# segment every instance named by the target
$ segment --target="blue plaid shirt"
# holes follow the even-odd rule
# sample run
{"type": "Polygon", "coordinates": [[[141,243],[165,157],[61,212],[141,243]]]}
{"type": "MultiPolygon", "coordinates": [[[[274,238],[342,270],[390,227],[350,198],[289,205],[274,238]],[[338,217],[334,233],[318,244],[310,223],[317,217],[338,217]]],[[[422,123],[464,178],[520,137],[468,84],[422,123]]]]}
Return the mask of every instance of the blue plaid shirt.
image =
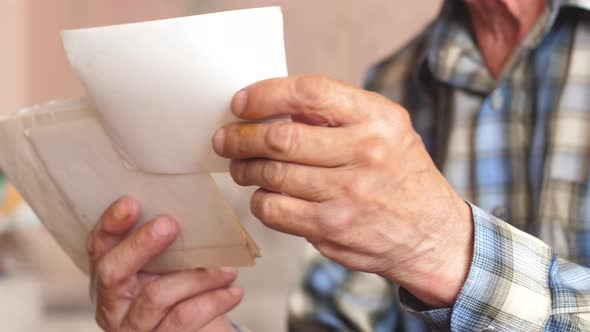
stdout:
{"type": "Polygon", "coordinates": [[[323,257],[310,246],[305,257],[308,268],[299,288],[290,295],[290,331],[417,331],[440,330],[467,331],[590,331],[590,270],[585,267],[590,263],[590,0],[553,0],[509,62],[498,80],[490,75],[470,32],[467,13],[462,2],[450,0],[445,3],[438,19],[406,48],[377,65],[370,73],[367,88],[378,92],[403,105],[411,112],[415,128],[421,135],[434,161],[458,193],[471,202],[475,228],[474,257],[466,283],[452,308],[429,308],[403,289],[375,275],[349,270],[323,257]]]}

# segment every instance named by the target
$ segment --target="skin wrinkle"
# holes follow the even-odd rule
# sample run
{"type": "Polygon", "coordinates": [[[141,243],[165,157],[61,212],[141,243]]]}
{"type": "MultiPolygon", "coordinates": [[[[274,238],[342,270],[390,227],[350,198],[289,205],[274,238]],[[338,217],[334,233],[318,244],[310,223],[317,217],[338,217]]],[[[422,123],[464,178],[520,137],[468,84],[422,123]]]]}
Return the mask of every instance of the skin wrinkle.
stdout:
{"type": "MultiPolygon", "coordinates": [[[[441,255],[440,252],[434,249],[434,245],[442,240],[441,234],[457,234],[457,231],[452,226],[458,224],[453,222],[441,223],[441,219],[448,219],[461,214],[457,211],[440,210],[438,206],[447,206],[443,203],[452,199],[452,188],[445,193],[441,193],[441,196],[435,198],[435,202],[431,202],[432,209],[429,215],[424,218],[424,222],[418,224],[423,241],[417,243],[413,243],[413,251],[420,247],[417,251],[423,253],[400,263],[402,265],[407,264],[405,268],[399,270],[403,272],[394,272],[398,275],[402,275],[407,272],[415,269],[411,266],[418,263],[415,261],[420,261],[420,269],[423,274],[425,265],[431,266],[432,270],[437,270],[439,266],[448,266],[449,262],[441,259],[441,257],[447,257],[447,255],[441,255]],[[436,204],[439,200],[442,204],[436,204]]],[[[429,190],[429,184],[433,182],[431,179],[424,179],[424,176],[428,177],[432,174],[426,170],[417,172],[423,176],[416,176],[420,183],[424,180],[424,184],[420,184],[419,187],[424,187],[424,190],[429,190]]],[[[408,200],[408,195],[412,190],[403,190],[405,197],[408,200]]],[[[417,235],[409,233],[410,237],[404,237],[404,241],[417,235]]],[[[446,271],[442,271],[435,273],[444,277],[446,271]]],[[[446,242],[452,242],[455,238],[449,238],[446,242]]],[[[409,186],[405,180],[402,186],[409,186]]],[[[408,215],[415,215],[415,212],[409,212],[408,215]]],[[[413,182],[410,186],[415,186],[417,182],[413,182]]],[[[427,267],[426,271],[430,270],[427,267]]]]}
{"type": "MultiPolygon", "coordinates": [[[[367,142],[358,145],[362,147],[359,151],[362,152],[359,159],[373,161],[368,164],[370,165],[375,166],[374,160],[390,159],[391,156],[386,157],[380,156],[376,158],[372,155],[376,152],[373,150],[368,153],[369,157],[367,157],[367,152],[363,145],[368,145],[366,147],[375,146],[371,140],[375,139],[370,137],[361,142],[367,142]]],[[[361,183],[355,182],[349,184],[352,191],[357,193],[353,197],[361,198],[366,196],[365,194],[371,189],[359,190],[359,186],[361,187],[374,188],[375,184],[366,184],[374,181],[366,181],[368,174],[362,175],[357,173],[356,175],[365,180],[361,183]]],[[[328,246],[337,248],[343,246],[337,242],[348,242],[348,245],[357,248],[358,252],[364,252],[362,244],[355,245],[357,237],[350,239],[340,239],[337,241],[329,241],[329,243],[323,243],[317,247],[324,250],[328,246]]],[[[390,238],[390,242],[398,242],[391,240],[391,234],[393,234],[391,226],[385,227],[386,229],[382,230],[384,226],[380,224],[375,225],[371,225],[381,236],[390,238]]],[[[410,247],[424,247],[418,251],[426,253],[434,253],[433,245],[426,245],[435,241],[424,241],[424,242],[411,246],[406,243],[401,245],[404,245],[410,247]]],[[[412,146],[418,145],[416,143],[421,142],[420,140],[412,139],[408,139],[408,136],[404,136],[400,139],[405,143],[401,144],[407,149],[412,146]]],[[[379,200],[372,203],[380,205],[380,207],[373,208],[369,210],[376,210],[385,209],[390,202],[383,202],[379,203],[379,200]]],[[[359,130],[358,133],[367,132],[373,132],[373,134],[379,125],[374,123],[373,123],[367,125],[374,127],[369,130],[359,130]]],[[[370,251],[366,254],[371,254],[377,256],[381,256],[385,253],[382,251],[370,251]]],[[[357,205],[362,206],[367,202],[353,202],[357,205]]],[[[382,142],[383,138],[376,137],[378,142],[382,142]]],[[[422,233],[429,234],[427,229],[422,233]]],[[[373,272],[382,272],[384,271],[373,270],[373,272]]],[[[395,219],[395,215],[393,212],[391,216],[395,219]]],[[[398,218],[402,220],[407,218],[401,217],[398,218]]],[[[392,185],[391,183],[387,183],[388,187],[392,185]]],[[[404,239],[413,234],[408,234],[404,239]]],[[[405,158],[402,160],[407,160],[411,158],[405,158]]],[[[401,181],[405,182],[405,177],[401,181]]],[[[358,231],[362,233],[362,228],[358,231]]],[[[381,130],[376,131],[381,133],[381,130]]],[[[424,255],[428,257],[431,255],[424,255]]],[[[388,195],[382,195],[386,197],[388,195]]],[[[332,240],[336,240],[333,237],[332,240]]],[[[366,129],[370,128],[362,128],[366,129]]]]}
{"type": "Polygon", "coordinates": [[[275,123],[267,130],[265,138],[267,144],[273,151],[283,155],[293,155],[299,147],[297,144],[299,142],[298,138],[300,134],[297,127],[288,122],[282,122],[280,123],[275,123]]]}

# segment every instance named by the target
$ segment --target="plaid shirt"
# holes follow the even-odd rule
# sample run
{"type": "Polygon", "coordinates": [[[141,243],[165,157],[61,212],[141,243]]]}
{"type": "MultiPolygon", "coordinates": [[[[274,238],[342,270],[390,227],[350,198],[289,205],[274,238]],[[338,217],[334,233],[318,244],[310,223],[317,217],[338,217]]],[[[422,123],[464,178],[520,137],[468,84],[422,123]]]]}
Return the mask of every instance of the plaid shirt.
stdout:
{"type": "Polygon", "coordinates": [[[490,76],[469,30],[466,10],[461,1],[447,0],[437,20],[404,50],[379,64],[371,71],[367,87],[401,103],[411,112],[415,128],[421,135],[432,157],[447,179],[464,198],[472,203],[474,222],[474,257],[467,280],[453,308],[431,309],[404,290],[378,276],[349,270],[324,258],[310,247],[306,255],[308,269],[300,286],[291,295],[289,328],[293,331],[417,331],[440,330],[467,331],[575,331],[590,330],[590,270],[583,266],[590,266],[590,58],[590,0],[553,0],[518,50],[514,54],[499,80],[490,76]]]}

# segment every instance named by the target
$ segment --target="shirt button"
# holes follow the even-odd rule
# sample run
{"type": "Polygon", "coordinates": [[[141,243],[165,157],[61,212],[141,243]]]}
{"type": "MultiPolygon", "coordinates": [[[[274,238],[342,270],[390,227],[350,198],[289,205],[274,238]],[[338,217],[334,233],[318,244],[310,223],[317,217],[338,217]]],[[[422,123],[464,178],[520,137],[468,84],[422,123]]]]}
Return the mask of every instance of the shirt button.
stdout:
{"type": "Polygon", "coordinates": [[[505,219],[507,216],[507,211],[506,207],[502,206],[497,206],[492,210],[492,214],[496,217],[500,219],[505,219]]]}
{"type": "Polygon", "coordinates": [[[497,111],[502,109],[501,108],[503,107],[504,103],[504,98],[500,90],[497,90],[497,91],[493,93],[491,101],[492,108],[497,111]]]}
{"type": "Polygon", "coordinates": [[[479,330],[481,331],[479,332],[494,332],[495,330],[496,329],[492,326],[479,330]]]}

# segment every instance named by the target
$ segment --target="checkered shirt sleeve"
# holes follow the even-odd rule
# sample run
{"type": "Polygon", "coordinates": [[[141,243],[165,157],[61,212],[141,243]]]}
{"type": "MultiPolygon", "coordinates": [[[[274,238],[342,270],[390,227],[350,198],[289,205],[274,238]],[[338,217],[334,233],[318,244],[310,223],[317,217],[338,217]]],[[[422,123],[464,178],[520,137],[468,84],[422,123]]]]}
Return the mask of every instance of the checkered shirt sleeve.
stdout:
{"type": "Polygon", "coordinates": [[[474,256],[467,280],[453,308],[428,310],[425,305],[403,289],[400,289],[400,298],[403,305],[430,325],[434,330],[472,331],[590,331],[590,269],[558,258],[547,244],[472,205],[475,229],[474,246],[474,256]]]}

